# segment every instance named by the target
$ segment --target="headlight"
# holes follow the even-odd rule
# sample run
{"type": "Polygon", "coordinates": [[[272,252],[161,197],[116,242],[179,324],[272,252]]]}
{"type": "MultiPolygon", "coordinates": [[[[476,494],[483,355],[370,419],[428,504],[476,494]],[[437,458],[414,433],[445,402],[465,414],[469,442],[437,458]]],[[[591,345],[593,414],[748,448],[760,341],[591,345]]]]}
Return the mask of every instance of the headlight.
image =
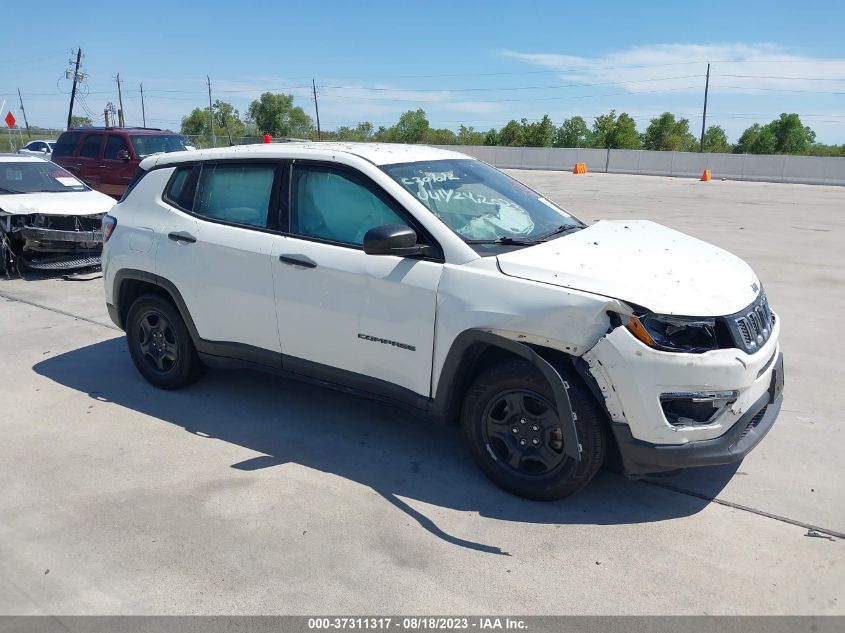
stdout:
{"type": "Polygon", "coordinates": [[[633,335],[648,346],[666,351],[693,353],[701,353],[721,347],[719,329],[715,318],[692,318],[653,314],[649,313],[641,316],[631,316],[626,326],[633,335]]]}

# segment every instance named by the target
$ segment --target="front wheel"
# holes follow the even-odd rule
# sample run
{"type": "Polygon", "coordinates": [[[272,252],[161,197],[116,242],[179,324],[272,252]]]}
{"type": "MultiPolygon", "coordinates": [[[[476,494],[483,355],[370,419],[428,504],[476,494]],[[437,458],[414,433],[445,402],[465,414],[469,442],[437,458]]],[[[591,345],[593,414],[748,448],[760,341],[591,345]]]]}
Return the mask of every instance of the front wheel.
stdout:
{"type": "Polygon", "coordinates": [[[541,373],[531,364],[522,360],[500,362],[486,370],[476,379],[465,398],[462,414],[463,430],[475,462],[489,478],[502,488],[519,496],[535,500],[548,501],[560,499],[575,493],[588,483],[600,468],[604,458],[606,445],[603,413],[577,378],[561,372],[569,386],[568,393],[582,450],[581,460],[577,461],[566,455],[561,424],[551,387],[541,373]]]}
{"type": "Polygon", "coordinates": [[[159,295],[143,295],[134,301],[128,313],[126,323],[126,334],[130,354],[136,367],[146,380],[155,386],[164,389],[175,389],[195,382],[202,374],[205,369],[197,354],[187,328],[179,313],[172,303],[159,295]]]}

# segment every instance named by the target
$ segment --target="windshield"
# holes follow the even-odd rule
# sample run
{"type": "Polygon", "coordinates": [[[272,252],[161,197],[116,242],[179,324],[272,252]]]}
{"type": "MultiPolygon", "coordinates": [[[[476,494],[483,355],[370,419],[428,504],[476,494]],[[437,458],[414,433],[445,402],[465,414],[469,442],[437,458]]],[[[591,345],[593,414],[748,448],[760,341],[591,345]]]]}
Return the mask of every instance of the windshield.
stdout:
{"type": "Polygon", "coordinates": [[[526,186],[484,163],[471,159],[449,159],[382,166],[383,170],[415,196],[435,215],[460,236],[469,242],[528,241],[545,239],[568,228],[584,226],[580,221],[526,186]]]}
{"type": "Polygon", "coordinates": [[[163,134],[161,135],[140,135],[130,136],[131,142],[138,158],[143,158],[152,154],[182,151],[186,149],[184,137],[174,134],[163,134]]]}
{"type": "Polygon", "coordinates": [[[23,193],[84,191],[88,188],[70,173],[52,162],[40,161],[30,161],[0,162],[0,195],[23,193]]]}

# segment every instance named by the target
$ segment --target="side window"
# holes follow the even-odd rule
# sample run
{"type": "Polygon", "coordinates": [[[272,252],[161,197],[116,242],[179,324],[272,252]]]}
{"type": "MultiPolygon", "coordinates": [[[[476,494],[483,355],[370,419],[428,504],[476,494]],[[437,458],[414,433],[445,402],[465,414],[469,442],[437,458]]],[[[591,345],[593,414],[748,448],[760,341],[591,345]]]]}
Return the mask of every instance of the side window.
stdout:
{"type": "Polygon", "coordinates": [[[96,134],[94,135],[89,135],[85,140],[80,153],[80,157],[91,158],[97,158],[99,154],[99,149],[101,141],[102,135],[96,134]]]}
{"type": "Polygon", "coordinates": [[[55,157],[68,156],[72,156],[79,137],[79,133],[66,133],[68,132],[62,134],[56,142],[53,150],[53,154],[55,157]]]}
{"type": "Polygon", "coordinates": [[[276,171],[276,164],[241,163],[204,165],[200,173],[198,193],[193,211],[198,214],[212,219],[244,225],[265,228],[273,225],[268,223],[269,211],[276,171]]]}
{"type": "Polygon", "coordinates": [[[104,152],[104,159],[110,159],[114,160],[118,159],[118,152],[125,149],[128,153],[128,147],[122,136],[111,134],[108,137],[104,152]]]}
{"type": "Polygon", "coordinates": [[[292,234],[323,239],[358,246],[362,245],[365,233],[371,228],[386,224],[407,224],[401,217],[364,184],[340,172],[329,168],[295,167],[292,185],[292,204],[290,219],[290,230],[292,234]]]}
{"type": "MultiPolygon", "coordinates": [[[[179,167],[175,170],[163,192],[163,198],[168,202],[186,211],[191,212],[193,208],[195,194],[198,176],[200,170],[199,166],[192,166],[188,165],[179,167]]],[[[134,186],[134,179],[127,189],[127,191],[134,186]]],[[[144,171],[139,169],[136,179],[143,172],[144,171]]]]}

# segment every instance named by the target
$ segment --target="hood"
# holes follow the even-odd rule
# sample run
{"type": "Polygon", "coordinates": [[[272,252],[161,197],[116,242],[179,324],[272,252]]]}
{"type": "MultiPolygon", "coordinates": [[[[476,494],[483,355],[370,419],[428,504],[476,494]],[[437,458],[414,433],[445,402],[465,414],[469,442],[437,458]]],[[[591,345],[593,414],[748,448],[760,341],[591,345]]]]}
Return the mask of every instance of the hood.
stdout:
{"type": "Polygon", "coordinates": [[[758,295],[760,283],[753,271],[743,260],[715,246],[650,221],[600,221],[584,229],[545,243],[498,256],[499,269],[507,275],[603,295],[641,306],[656,313],[706,317],[733,314],[751,304],[758,295]]]}
{"type": "Polygon", "coordinates": [[[71,216],[86,216],[106,213],[117,203],[114,199],[96,191],[87,191],[51,192],[16,194],[0,194],[0,210],[11,215],[24,215],[33,214],[71,216]]]}

